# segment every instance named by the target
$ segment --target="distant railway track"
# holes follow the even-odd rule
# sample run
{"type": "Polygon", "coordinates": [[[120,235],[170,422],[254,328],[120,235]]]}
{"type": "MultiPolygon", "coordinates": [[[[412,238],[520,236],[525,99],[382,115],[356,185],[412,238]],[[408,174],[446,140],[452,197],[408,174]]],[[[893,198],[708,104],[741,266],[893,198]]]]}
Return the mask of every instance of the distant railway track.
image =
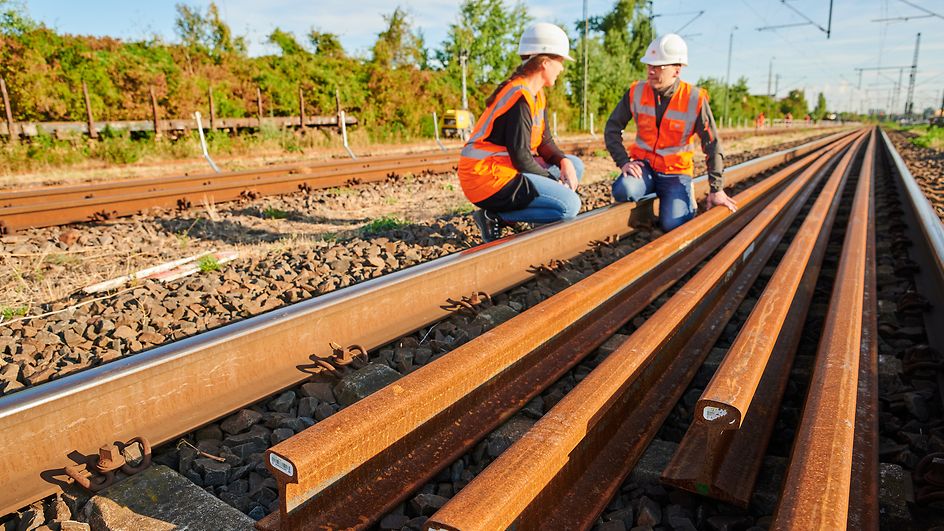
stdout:
{"type": "MultiPolygon", "coordinates": [[[[640,203],[615,205],[580,216],[577,220],[478,247],[160,347],[0,398],[0,483],[7,486],[0,494],[0,513],[6,513],[54,491],[63,479],[63,466],[71,464],[68,455],[93,455],[103,442],[144,436],[156,446],[307,378],[298,367],[311,363],[311,357],[330,355],[329,343],[374,348],[444,317],[443,301],[473,292],[497,293],[532,278],[531,266],[574,256],[586,249],[589,242],[628,233],[651,214],[651,201],[640,203]],[[383,326],[377,326],[375,315],[389,316],[383,326]]],[[[631,304],[641,305],[682,275],[679,263],[696,264],[710,248],[663,238],[654,248],[632,257],[639,262],[632,273],[650,283],[650,289],[641,291],[631,304]]],[[[749,193],[738,216],[727,216],[719,209],[698,217],[704,235],[692,241],[722,243],[765,205],[779,185],[772,182],[749,193]]],[[[727,170],[727,183],[735,184],[797,159],[805,160],[835,140],[849,142],[849,133],[840,133],[796,148],[756,159],[727,170]]],[[[452,370],[434,362],[427,371],[445,377],[452,370]]],[[[703,177],[696,184],[696,194],[705,195],[708,185],[703,177]]],[[[781,181],[796,171],[780,170],[781,181]]],[[[462,356],[444,356],[453,364],[462,356]]]]}
{"type": "MultiPolygon", "coordinates": [[[[135,214],[153,208],[187,208],[191,206],[343,186],[355,183],[381,181],[392,176],[415,173],[453,171],[457,165],[458,149],[407,154],[291,164],[240,171],[117,181],[75,186],[60,186],[0,192],[0,233],[13,233],[24,228],[53,226],[74,223],[106,220],[135,214]]],[[[602,140],[583,139],[562,142],[561,146],[565,151],[581,154],[590,149],[603,149],[602,140]]],[[[767,129],[762,131],[738,130],[725,134],[730,139],[753,135],[783,134],[784,129],[767,129]]]]}

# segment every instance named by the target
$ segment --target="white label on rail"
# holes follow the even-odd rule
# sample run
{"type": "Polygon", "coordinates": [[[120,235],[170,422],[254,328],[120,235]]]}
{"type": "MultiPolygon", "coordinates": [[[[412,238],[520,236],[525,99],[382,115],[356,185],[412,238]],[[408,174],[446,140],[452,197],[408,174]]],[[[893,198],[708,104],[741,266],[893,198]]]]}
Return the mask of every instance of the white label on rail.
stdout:
{"type": "Polygon", "coordinates": [[[711,406],[706,406],[703,410],[703,416],[705,420],[709,421],[713,421],[717,419],[727,415],[727,411],[724,409],[711,406]]]}
{"type": "Polygon", "coordinates": [[[292,463],[285,459],[273,453],[268,454],[270,458],[269,460],[271,465],[276,469],[284,473],[289,476],[294,476],[294,467],[292,463]]]}

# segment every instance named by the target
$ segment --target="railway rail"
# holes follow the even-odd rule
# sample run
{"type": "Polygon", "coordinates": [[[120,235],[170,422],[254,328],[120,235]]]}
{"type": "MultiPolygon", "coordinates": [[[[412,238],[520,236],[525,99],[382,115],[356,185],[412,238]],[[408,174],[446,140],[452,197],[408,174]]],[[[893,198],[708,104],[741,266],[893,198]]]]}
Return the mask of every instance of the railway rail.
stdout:
{"type": "MultiPolygon", "coordinates": [[[[453,171],[457,165],[458,149],[390,156],[366,157],[360,159],[274,166],[252,170],[132,180],[73,186],[61,186],[0,192],[0,234],[11,233],[30,227],[42,227],[92,221],[101,221],[134,214],[152,208],[185,208],[189,206],[348,185],[352,183],[381,181],[391,176],[413,173],[453,171]]],[[[562,142],[562,149],[579,154],[593,148],[603,148],[601,143],[591,138],[562,142]]],[[[736,138],[749,134],[782,134],[784,130],[772,129],[758,132],[736,131],[729,133],[725,138],[736,138]]]]}
{"type": "MultiPolygon", "coordinates": [[[[448,315],[440,306],[449,298],[457,298],[475,291],[498,292],[531,278],[530,266],[576,255],[586,249],[588,242],[616,234],[625,235],[652,214],[652,201],[615,205],[580,216],[577,220],[485,245],[300,303],[0,398],[0,484],[7,486],[0,494],[0,513],[5,514],[56,490],[65,479],[64,466],[72,464],[69,455],[95,455],[105,433],[113,440],[128,440],[142,435],[156,445],[162,443],[307,378],[297,367],[311,363],[311,357],[331,355],[330,343],[373,348],[448,315]],[[394,316],[384,328],[375,326],[375,315],[394,316]]],[[[839,134],[729,168],[727,182],[736,183],[808,154],[847,133],[839,134]]],[[[705,177],[696,182],[696,194],[708,192],[705,177]]],[[[743,212],[751,211],[745,202],[743,212]]]]}
{"type": "MultiPolygon", "coordinates": [[[[737,182],[778,166],[774,173],[736,196],[739,211],[711,210],[433,362],[267,451],[269,470],[278,481],[280,510],[259,522],[258,528],[367,527],[469,450],[671,288],[684,285],[520,439],[428,520],[428,529],[460,529],[590,527],[619,488],[682,394],[745,296],[793,226],[802,223],[697,409],[690,430],[663,479],[704,495],[741,503],[750,492],[777,409],[764,404],[778,399],[817,280],[844,187],[855,181],[856,190],[838,276],[798,439],[809,443],[796,446],[774,527],[795,530],[817,524],[877,528],[877,390],[873,180],[876,166],[888,164],[907,194],[909,173],[882,132],[861,128],[731,168],[727,182],[737,182]],[[735,451],[749,464],[728,466],[735,451]],[[852,471],[873,481],[850,482],[852,471]],[[727,494],[725,480],[742,494],[727,494]]],[[[157,445],[304,379],[298,368],[331,342],[373,348],[445,316],[440,303],[474,291],[500,292],[529,278],[528,266],[578,254],[590,240],[627,233],[652,214],[652,202],[611,206],[579,217],[576,221],[505,239],[11,395],[0,399],[0,482],[12,487],[0,495],[3,514],[54,490],[67,453],[93,454],[104,433],[119,441],[144,435],[157,445]],[[396,316],[383,331],[371,325],[377,313],[396,316]]],[[[941,295],[944,230],[918,191],[909,214],[929,296],[941,295]]],[[[703,178],[695,190],[706,192],[703,178]]]]}

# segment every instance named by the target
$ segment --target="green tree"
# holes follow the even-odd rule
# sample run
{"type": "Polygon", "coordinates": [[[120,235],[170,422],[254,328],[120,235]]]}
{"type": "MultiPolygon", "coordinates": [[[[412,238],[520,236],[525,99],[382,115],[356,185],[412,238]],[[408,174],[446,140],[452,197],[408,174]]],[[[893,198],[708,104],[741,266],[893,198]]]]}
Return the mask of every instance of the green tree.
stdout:
{"type": "Polygon", "coordinates": [[[447,38],[442,44],[442,49],[435,54],[441,64],[458,78],[460,56],[467,53],[469,74],[473,84],[486,85],[494,85],[504,80],[521,62],[517,52],[517,46],[522,32],[531,19],[525,6],[519,2],[508,8],[502,0],[466,0],[461,4],[458,21],[450,25],[447,38]]]}
{"type": "Polygon", "coordinates": [[[780,111],[785,115],[789,112],[794,119],[802,119],[805,115],[809,113],[809,107],[805,97],[805,93],[799,89],[792,89],[785,98],[781,99],[779,103],[780,111]]]}
{"type": "Polygon", "coordinates": [[[387,24],[387,28],[379,34],[373,48],[373,62],[384,68],[395,68],[407,66],[424,67],[426,63],[426,54],[422,36],[414,32],[407,13],[398,6],[391,15],[383,15],[384,20],[387,24]]]}
{"type": "Polygon", "coordinates": [[[826,99],[823,93],[819,92],[817,98],[817,103],[812,115],[813,120],[822,120],[826,116],[827,112],[827,106],[826,99]]]}
{"type": "Polygon", "coordinates": [[[0,0],[0,34],[4,35],[15,36],[22,35],[36,29],[40,25],[28,17],[26,11],[25,3],[9,0],[0,0]]]}
{"type": "Polygon", "coordinates": [[[305,55],[308,53],[298,41],[292,33],[284,31],[277,27],[273,31],[267,38],[267,42],[276,45],[280,50],[282,56],[301,55],[305,55]]]}
{"type": "MultiPolygon", "coordinates": [[[[610,12],[605,15],[592,17],[589,24],[591,33],[588,37],[588,88],[587,92],[588,112],[597,115],[597,124],[602,124],[635,79],[645,78],[644,65],[638,61],[655,35],[649,15],[648,2],[640,0],[617,0],[610,12]]],[[[583,20],[574,23],[581,38],[574,41],[572,47],[576,61],[569,66],[565,73],[567,84],[571,87],[570,104],[577,109],[581,108],[583,97],[583,20]]]]}
{"type": "Polygon", "coordinates": [[[328,57],[341,58],[345,58],[346,54],[337,34],[322,32],[312,29],[308,34],[308,38],[317,55],[328,57]]]}

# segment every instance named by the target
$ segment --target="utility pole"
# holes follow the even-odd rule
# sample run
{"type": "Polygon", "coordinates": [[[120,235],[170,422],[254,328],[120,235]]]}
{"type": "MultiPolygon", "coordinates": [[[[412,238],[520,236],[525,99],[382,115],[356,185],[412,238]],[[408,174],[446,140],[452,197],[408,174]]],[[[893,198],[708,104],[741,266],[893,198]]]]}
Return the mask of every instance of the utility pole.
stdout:
{"type": "Polygon", "coordinates": [[[462,110],[468,110],[467,90],[466,77],[466,64],[468,56],[468,50],[462,50],[459,56],[462,74],[462,110]]]}
{"type": "Polygon", "coordinates": [[[731,61],[733,46],[733,34],[736,29],[737,31],[737,26],[732,28],[729,37],[729,44],[727,68],[727,72],[725,80],[725,91],[723,113],[724,120],[728,118],[728,108],[730,76],[731,61]]]}
{"type": "Polygon", "coordinates": [[[585,128],[587,123],[587,115],[588,111],[587,104],[588,76],[588,0],[583,0],[584,29],[583,42],[583,80],[581,129],[585,128]]]}
{"type": "Polygon", "coordinates": [[[770,117],[770,108],[773,97],[773,94],[771,93],[772,73],[772,65],[775,58],[773,55],[770,59],[769,64],[768,78],[767,91],[766,93],[768,97],[767,114],[768,120],[770,117]]]}
{"type": "Polygon", "coordinates": [[[905,110],[905,115],[910,118],[913,112],[914,93],[918,56],[920,43],[921,33],[919,32],[916,37],[916,41],[913,61],[910,74],[908,94],[905,110]]]}

